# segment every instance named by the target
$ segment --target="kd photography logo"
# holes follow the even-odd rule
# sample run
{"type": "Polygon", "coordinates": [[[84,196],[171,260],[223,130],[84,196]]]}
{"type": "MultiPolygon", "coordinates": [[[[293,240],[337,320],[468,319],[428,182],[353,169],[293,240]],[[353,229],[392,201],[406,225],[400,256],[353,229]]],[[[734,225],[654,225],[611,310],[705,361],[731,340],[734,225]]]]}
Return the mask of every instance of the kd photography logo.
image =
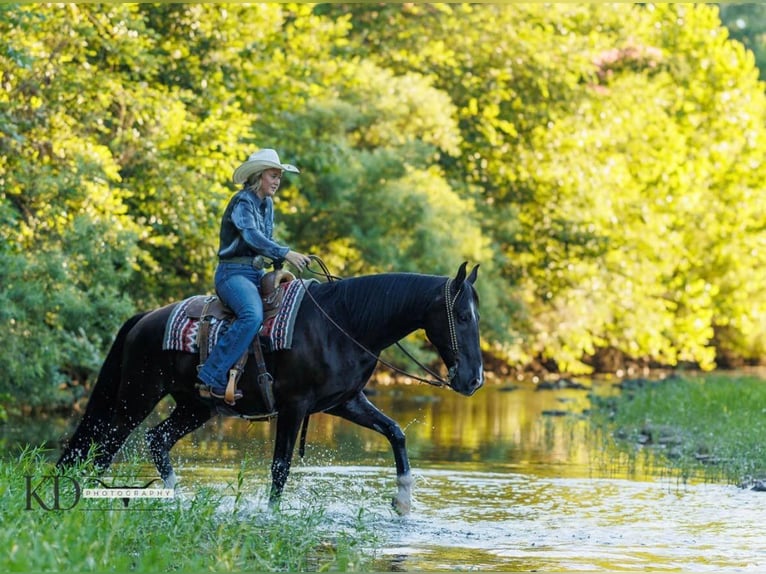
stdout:
{"type": "Polygon", "coordinates": [[[34,510],[53,511],[82,510],[161,510],[156,504],[148,505],[147,501],[158,499],[173,499],[175,490],[156,487],[154,483],[162,483],[160,478],[144,479],[137,477],[81,477],[75,478],[63,475],[47,475],[39,476],[25,475],[25,509],[29,511],[34,510]]]}

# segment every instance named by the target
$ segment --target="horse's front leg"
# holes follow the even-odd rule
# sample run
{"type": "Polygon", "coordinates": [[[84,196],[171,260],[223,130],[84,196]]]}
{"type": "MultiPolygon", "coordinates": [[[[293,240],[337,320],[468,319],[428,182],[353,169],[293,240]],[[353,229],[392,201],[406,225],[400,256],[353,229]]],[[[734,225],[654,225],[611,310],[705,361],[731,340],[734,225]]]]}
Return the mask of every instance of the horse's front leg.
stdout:
{"type": "Polygon", "coordinates": [[[374,405],[367,398],[363,393],[359,392],[356,396],[345,403],[326,411],[327,413],[338,416],[362,426],[376,431],[384,435],[390,443],[393,451],[396,466],[398,491],[392,502],[394,509],[401,514],[408,514],[411,509],[413,479],[411,473],[409,461],[406,449],[404,432],[396,422],[384,414],[374,405]]]}
{"type": "Polygon", "coordinates": [[[277,428],[274,452],[271,468],[272,478],[272,484],[269,499],[269,506],[273,508],[278,504],[290,471],[293,454],[300,426],[306,413],[306,409],[286,408],[280,408],[277,420],[277,428]]]}
{"type": "Polygon", "coordinates": [[[173,394],[176,404],[171,415],[156,426],[148,430],[146,434],[146,439],[149,450],[156,467],[165,484],[165,488],[174,488],[177,482],[176,476],[171,463],[169,453],[174,444],[182,437],[198,428],[211,418],[211,409],[187,394],[173,394]]]}

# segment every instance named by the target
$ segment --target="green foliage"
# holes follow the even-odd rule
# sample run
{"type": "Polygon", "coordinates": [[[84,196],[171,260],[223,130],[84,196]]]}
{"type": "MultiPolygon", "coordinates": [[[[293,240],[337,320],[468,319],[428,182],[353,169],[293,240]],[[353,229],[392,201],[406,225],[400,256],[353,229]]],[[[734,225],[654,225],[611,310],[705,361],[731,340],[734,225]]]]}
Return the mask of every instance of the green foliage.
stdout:
{"type": "Polygon", "coordinates": [[[212,289],[219,219],[232,192],[231,170],[257,147],[273,147],[303,172],[284,181],[277,200],[277,238],[298,250],[319,254],[339,276],[395,270],[449,274],[464,260],[481,263],[479,284],[485,349],[518,366],[540,359],[572,372],[588,371],[600,350],[615,350],[631,359],[711,368],[719,361],[757,361],[766,352],[766,224],[762,193],[766,101],[753,56],[732,34],[758,53],[757,7],[721,9],[731,32],[722,26],[717,8],[703,5],[555,5],[402,4],[220,4],[4,5],[0,10],[0,245],[2,342],[15,351],[0,359],[6,373],[0,391],[49,403],[62,385],[78,387],[92,378],[116,328],[133,312],[212,289]]]}
{"type": "Polygon", "coordinates": [[[751,360],[762,355],[764,346],[763,293],[752,290],[763,284],[763,211],[758,192],[764,166],[758,155],[763,137],[764,97],[750,56],[736,43],[729,42],[713,8],[702,6],[561,5],[514,6],[420,5],[376,8],[350,7],[355,31],[364,41],[364,54],[403,73],[415,69],[434,78],[434,86],[450,93],[460,118],[462,156],[444,163],[448,178],[469,180],[481,190],[479,210],[508,265],[500,271],[515,286],[526,310],[513,321],[526,331],[524,355],[554,359],[562,370],[588,371],[583,361],[603,347],[670,365],[683,361],[713,367],[717,348],[751,360]]]}
{"type": "Polygon", "coordinates": [[[101,139],[104,118],[110,114],[109,102],[95,91],[88,68],[80,68],[91,52],[89,27],[76,17],[77,7],[57,6],[33,12],[4,13],[0,68],[4,74],[3,107],[0,171],[0,237],[0,270],[1,284],[0,339],[6,351],[0,359],[0,391],[23,397],[27,404],[69,403],[84,392],[81,386],[99,366],[115,325],[133,308],[123,290],[137,260],[136,240],[142,230],[128,214],[122,196],[112,190],[120,179],[118,162],[101,139]]]}
{"type": "Polygon", "coordinates": [[[104,348],[111,343],[114,329],[132,309],[132,302],[120,290],[120,275],[125,275],[124,262],[113,263],[109,258],[113,253],[103,254],[93,238],[107,232],[82,218],[77,218],[59,249],[48,248],[46,252],[32,258],[0,251],[0,265],[3,288],[0,292],[0,343],[6,351],[0,356],[0,369],[4,375],[0,380],[0,392],[23,398],[25,404],[50,406],[54,404],[67,405],[82,396],[87,390],[84,386],[92,374],[97,372],[103,359],[104,348]]]}

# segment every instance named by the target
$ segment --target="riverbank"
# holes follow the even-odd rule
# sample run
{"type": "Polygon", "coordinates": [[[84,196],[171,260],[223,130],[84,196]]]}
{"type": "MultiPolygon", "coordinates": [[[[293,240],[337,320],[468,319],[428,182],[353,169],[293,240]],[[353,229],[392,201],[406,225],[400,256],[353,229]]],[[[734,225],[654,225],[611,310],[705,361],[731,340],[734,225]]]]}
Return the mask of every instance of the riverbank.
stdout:
{"type": "Polygon", "coordinates": [[[607,397],[591,397],[591,422],[622,451],[632,457],[648,457],[653,459],[652,466],[667,467],[668,471],[684,479],[695,479],[733,484],[759,489],[766,475],[766,381],[757,376],[718,374],[683,376],[673,376],[660,380],[639,379],[623,381],[620,394],[607,397]]]}

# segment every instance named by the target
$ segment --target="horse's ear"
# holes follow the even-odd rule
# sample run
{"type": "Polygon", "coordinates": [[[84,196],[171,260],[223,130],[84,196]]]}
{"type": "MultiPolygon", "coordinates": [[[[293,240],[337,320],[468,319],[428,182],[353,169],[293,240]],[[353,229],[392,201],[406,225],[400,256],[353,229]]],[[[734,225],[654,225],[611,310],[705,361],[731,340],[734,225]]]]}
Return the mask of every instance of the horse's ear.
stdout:
{"type": "Polygon", "coordinates": [[[479,264],[476,264],[473,268],[469,275],[468,274],[467,280],[469,283],[474,284],[477,278],[477,274],[479,266],[479,264]]]}
{"type": "Polygon", "coordinates": [[[454,280],[454,287],[455,293],[459,292],[464,282],[466,277],[466,273],[467,261],[462,263],[460,267],[454,280]]]}

